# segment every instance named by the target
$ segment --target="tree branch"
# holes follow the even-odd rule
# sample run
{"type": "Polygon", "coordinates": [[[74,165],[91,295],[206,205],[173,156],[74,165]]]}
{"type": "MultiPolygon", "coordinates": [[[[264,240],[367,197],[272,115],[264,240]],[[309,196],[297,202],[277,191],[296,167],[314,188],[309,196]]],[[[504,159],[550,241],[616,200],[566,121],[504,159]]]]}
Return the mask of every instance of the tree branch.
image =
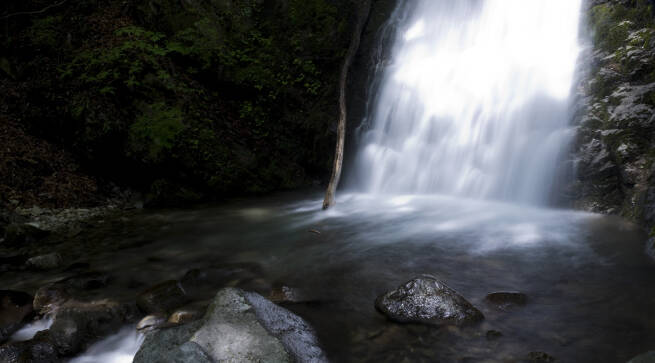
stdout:
{"type": "Polygon", "coordinates": [[[40,10],[36,11],[31,11],[19,12],[6,15],[0,17],[0,19],[4,20],[14,16],[25,15],[34,15],[46,12],[52,8],[60,6],[67,2],[67,0],[63,0],[59,2],[48,6],[40,10]]]}
{"type": "Polygon", "coordinates": [[[339,108],[340,110],[337,131],[337,142],[335,150],[334,164],[330,181],[325,196],[323,203],[323,210],[327,209],[335,204],[335,199],[336,189],[340,181],[343,159],[345,139],[347,111],[346,108],[346,91],[348,72],[354,58],[358,51],[362,33],[370,12],[371,6],[371,0],[365,0],[358,5],[356,25],[352,35],[351,42],[342,67],[339,83],[339,90],[340,94],[339,101],[339,108]]]}

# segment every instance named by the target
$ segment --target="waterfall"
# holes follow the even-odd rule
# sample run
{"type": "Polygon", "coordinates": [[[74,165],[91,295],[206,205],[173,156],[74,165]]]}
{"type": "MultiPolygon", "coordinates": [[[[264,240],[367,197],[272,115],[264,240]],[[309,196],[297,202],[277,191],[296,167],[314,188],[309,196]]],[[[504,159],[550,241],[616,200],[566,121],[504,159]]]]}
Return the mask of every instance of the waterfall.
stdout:
{"type": "Polygon", "coordinates": [[[379,85],[372,96],[371,105],[354,164],[354,176],[359,189],[370,193],[409,194],[442,194],[475,198],[506,200],[538,205],[547,204],[557,178],[558,162],[574,134],[568,124],[570,117],[570,97],[579,49],[578,30],[582,0],[415,0],[402,2],[390,23],[397,24],[390,55],[376,81],[379,85]]]}

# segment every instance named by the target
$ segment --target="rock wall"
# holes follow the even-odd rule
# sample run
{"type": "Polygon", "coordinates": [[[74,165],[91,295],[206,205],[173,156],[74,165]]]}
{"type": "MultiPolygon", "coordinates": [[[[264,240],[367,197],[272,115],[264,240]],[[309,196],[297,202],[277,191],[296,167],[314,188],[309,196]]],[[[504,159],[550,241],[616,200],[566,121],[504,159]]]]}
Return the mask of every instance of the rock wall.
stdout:
{"type": "Polygon", "coordinates": [[[653,4],[646,0],[603,0],[587,2],[585,21],[588,25],[590,46],[584,53],[585,71],[578,86],[578,108],[574,122],[578,130],[578,137],[574,149],[575,181],[570,190],[575,207],[595,212],[618,214],[647,226],[655,225],[655,115],[655,34],[653,4]]]}

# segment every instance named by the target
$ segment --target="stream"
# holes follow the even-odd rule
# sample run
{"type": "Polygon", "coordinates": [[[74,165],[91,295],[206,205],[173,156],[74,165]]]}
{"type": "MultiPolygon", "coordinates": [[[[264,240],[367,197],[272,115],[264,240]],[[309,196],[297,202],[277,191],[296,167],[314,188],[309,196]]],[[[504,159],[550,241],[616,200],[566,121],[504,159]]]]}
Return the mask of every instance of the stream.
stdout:
{"type": "MultiPolygon", "coordinates": [[[[131,298],[144,287],[134,287],[134,279],[146,286],[168,279],[180,279],[188,270],[218,263],[252,263],[261,267],[264,286],[283,284],[297,289],[312,298],[310,303],[285,305],[312,324],[330,359],[334,361],[485,361],[496,362],[522,360],[531,352],[546,352],[564,362],[620,362],[655,347],[655,265],[644,252],[645,232],[620,218],[566,210],[542,209],[518,205],[441,196],[342,194],[335,209],[320,211],[321,194],[291,193],[253,200],[241,200],[218,207],[196,209],[146,212],[132,216],[131,224],[148,227],[139,233],[146,244],[89,255],[87,262],[113,274],[113,284],[95,294],[131,298]],[[392,323],[374,309],[375,297],[423,273],[435,276],[449,284],[482,311],[486,318],[479,324],[458,328],[392,323]],[[528,295],[528,304],[505,312],[484,303],[485,294],[496,291],[519,291],[528,295]],[[487,337],[489,330],[500,332],[502,336],[487,337]]],[[[125,351],[135,346],[134,330],[128,329],[87,354],[97,357],[109,351],[125,351]]],[[[9,284],[18,289],[42,284],[54,276],[24,274],[9,284]]],[[[93,361],[82,357],[74,362],[93,361]]],[[[9,274],[3,280],[12,280],[9,274]]]]}

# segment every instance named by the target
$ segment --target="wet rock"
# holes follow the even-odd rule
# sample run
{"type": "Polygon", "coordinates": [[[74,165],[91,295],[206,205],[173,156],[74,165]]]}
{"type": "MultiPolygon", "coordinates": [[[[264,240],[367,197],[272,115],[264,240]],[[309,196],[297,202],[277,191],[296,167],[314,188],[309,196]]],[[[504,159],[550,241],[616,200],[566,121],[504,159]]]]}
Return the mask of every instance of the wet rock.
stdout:
{"type": "Polygon", "coordinates": [[[57,253],[51,253],[44,255],[36,256],[28,259],[26,263],[30,268],[40,270],[49,270],[59,268],[63,262],[63,258],[57,253]]]}
{"type": "Polygon", "coordinates": [[[655,351],[650,351],[648,352],[640,355],[627,362],[629,363],[655,363],[655,351]]]}
{"type": "Polygon", "coordinates": [[[168,319],[168,322],[174,324],[185,324],[199,319],[205,314],[207,307],[206,305],[198,304],[191,304],[178,309],[172,313],[168,319]]]}
{"type": "Polygon", "coordinates": [[[90,264],[85,262],[75,262],[77,263],[73,263],[67,267],[64,271],[67,272],[76,272],[88,270],[90,268],[90,264]]]}
{"type": "Polygon", "coordinates": [[[33,302],[33,309],[41,314],[46,314],[54,311],[71,297],[68,290],[63,285],[51,284],[39,288],[35,294],[33,302]]]}
{"type": "Polygon", "coordinates": [[[59,308],[54,316],[53,322],[49,330],[39,332],[35,338],[40,341],[49,341],[60,356],[69,356],[79,352],[98,339],[116,332],[125,324],[135,318],[135,308],[129,305],[107,300],[99,301],[87,302],[69,301],[59,308]]]}
{"type": "Polygon", "coordinates": [[[439,325],[460,325],[478,321],[484,318],[483,314],[459,294],[444,283],[426,275],[407,282],[396,289],[381,296],[375,302],[376,308],[391,320],[403,323],[421,323],[439,325]]]}
{"type": "Polygon", "coordinates": [[[545,362],[552,362],[556,361],[556,359],[548,354],[544,352],[530,352],[527,357],[530,362],[540,362],[538,363],[545,362]]]}
{"type": "Polygon", "coordinates": [[[43,239],[49,235],[49,232],[31,224],[11,224],[6,227],[5,234],[5,238],[3,243],[9,246],[21,246],[34,243],[43,239]]]}
{"type": "Polygon", "coordinates": [[[487,295],[485,299],[485,302],[501,310],[508,310],[516,307],[525,305],[527,302],[527,297],[525,294],[518,292],[495,292],[487,295]]]}
{"type": "Polygon", "coordinates": [[[160,330],[148,336],[134,358],[134,363],[155,362],[181,362],[193,360],[199,362],[225,361],[316,362],[326,361],[326,357],[318,345],[312,329],[304,320],[285,309],[272,303],[256,293],[251,293],[235,288],[226,288],[219,291],[213,300],[202,320],[173,328],[160,330]]]}
{"type": "Polygon", "coordinates": [[[33,309],[32,305],[33,297],[26,293],[17,291],[5,290],[0,290],[0,343],[6,340],[26,322],[33,313],[33,309]]]}
{"type": "Polygon", "coordinates": [[[154,286],[141,293],[137,298],[137,306],[143,311],[150,314],[155,313],[168,313],[183,305],[189,301],[189,297],[187,295],[180,282],[175,280],[170,280],[154,286]]]}
{"type": "Polygon", "coordinates": [[[136,327],[137,330],[142,332],[149,331],[156,329],[164,325],[167,321],[166,316],[161,314],[152,314],[154,315],[149,315],[145,317],[140,320],[136,327]]]}

